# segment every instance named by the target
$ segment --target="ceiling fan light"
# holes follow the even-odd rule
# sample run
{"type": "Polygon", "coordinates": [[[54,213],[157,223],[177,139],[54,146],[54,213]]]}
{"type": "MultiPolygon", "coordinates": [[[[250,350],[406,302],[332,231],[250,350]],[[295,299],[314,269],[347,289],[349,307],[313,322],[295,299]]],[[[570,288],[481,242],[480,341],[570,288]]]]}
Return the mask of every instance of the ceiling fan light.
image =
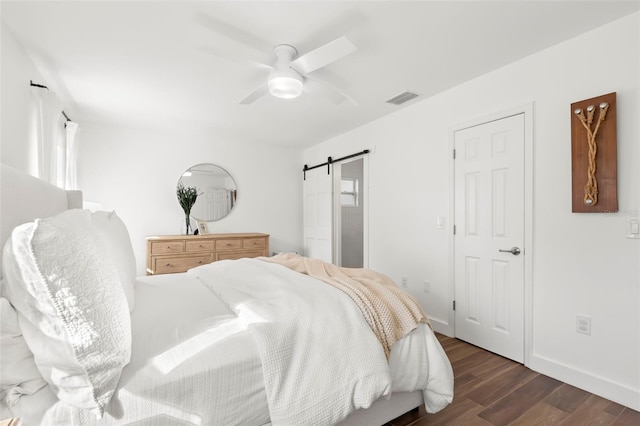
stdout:
{"type": "Polygon", "coordinates": [[[303,87],[303,83],[301,78],[297,78],[294,76],[276,76],[269,79],[268,84],[270,94],[279,98],[290,99],[295,98],[301,95],[303,87]]]}

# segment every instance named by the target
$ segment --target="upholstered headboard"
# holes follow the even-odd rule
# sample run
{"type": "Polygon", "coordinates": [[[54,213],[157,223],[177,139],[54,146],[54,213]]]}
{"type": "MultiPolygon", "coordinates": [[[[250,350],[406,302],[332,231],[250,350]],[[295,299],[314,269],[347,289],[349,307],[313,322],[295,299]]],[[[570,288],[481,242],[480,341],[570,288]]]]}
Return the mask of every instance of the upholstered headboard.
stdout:
{"type": "MultiPolygon", "coordinates": [[[[30,222],[37,218],[49,217],[67,209],[76,208],[82,208],[82,192],[74,190],[68,191],[57,187],[4,164],[0,163],[0,253],[7,239],[14,228],[23,223],[30,222]]],[[[0,263],[0,278],[3,276],[0,263]]]]}

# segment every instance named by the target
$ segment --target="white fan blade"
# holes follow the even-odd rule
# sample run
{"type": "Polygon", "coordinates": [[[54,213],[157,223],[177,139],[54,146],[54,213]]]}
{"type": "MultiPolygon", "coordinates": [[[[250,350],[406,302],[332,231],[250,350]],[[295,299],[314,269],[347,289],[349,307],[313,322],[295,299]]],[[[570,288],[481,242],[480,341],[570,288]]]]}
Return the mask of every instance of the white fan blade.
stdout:
{"type": "Polygon", "coordinates": [[[264,83],[258,87],[252,91],[252,92],[239,102],[239,104],[247,105],[252,103],[254,102],[261,97],[268,93],[268,87],[267,83],[264,83]]]}
{"type": "Polygon", "coordinates": [[[354,105],[358,104],[349,96],[332,86],[317,79],[305,76],[304,90],[313,95],[320,95],[326,97],[335,104],[338,105],[346,101],[348,101],[354,105]]]}
{"type": "Polygon", "coordinates": [[[345,35],[335,40],[305,54],[294,60],[290,65],[295,70],[304,75],[314,71],[327,65],[357,50],[355,46],[348,40],[345,35]]]}

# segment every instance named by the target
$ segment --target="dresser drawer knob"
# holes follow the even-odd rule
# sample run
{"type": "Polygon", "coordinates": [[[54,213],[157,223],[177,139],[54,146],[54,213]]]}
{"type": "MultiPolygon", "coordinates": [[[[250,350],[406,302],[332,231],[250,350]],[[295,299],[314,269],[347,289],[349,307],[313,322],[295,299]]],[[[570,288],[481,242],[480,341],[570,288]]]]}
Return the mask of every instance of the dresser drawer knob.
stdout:
{"type": "Polygon", "coordinates": [[[199,260],[198,264],[202,264],[204,262],[200,261],[199,260]]]}
{"type": "Polygon", "coordinates": [[[167,267],[172,265],[170,263],[166,263],[165,267],[166,265],[167,267]]]}
{"type": "Polygon", "coordinates": [[[231,243],[228,243],[225,245],[230,246],[231,246],[231,243]]]}

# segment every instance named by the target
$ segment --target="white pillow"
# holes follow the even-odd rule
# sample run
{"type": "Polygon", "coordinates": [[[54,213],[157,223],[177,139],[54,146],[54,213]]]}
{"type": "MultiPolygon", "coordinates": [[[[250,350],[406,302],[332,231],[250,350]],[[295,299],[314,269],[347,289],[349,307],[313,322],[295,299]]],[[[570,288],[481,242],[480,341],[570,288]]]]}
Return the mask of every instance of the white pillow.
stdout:
{"type": "Polygon", "coordinates": [[[114,211],[110,212],[104,211],[96,211],[91,214],[91,219],[93,224],[99,232],[105,244],[111,258],[115,263],[128,304],[130,312],[133,311],[135,302],[134,284],[136,279],[136,265],[134,253],[127,227],[114,211]]]}
{"type": "Polygon", "coordinates": [[[13,406],[22,395],[31,395],[47,385],[37,368],[35,364],[33,354],[27,345],[18,324],[18,319],[16,311],[6,298],[0,298],[0,346],[1,350],[0,363],[0,399],[6,402],[9,406],[13,406]]]}
{"type": "Polygon", "coordinates": [[[51,218],[37,220],[15,228],[5,246],[3,257],[5,276],[5,294],[17,311],[20,327],[40,372],[60,400],[72,406],[93,412],[100,418],[116,387],[123,367],[129,362],[131,353],[131,327],[128,307],[115,265],[108,257],[106,249],[97,231],[92,225],[89,211],[69,210],[51,218]]]}

